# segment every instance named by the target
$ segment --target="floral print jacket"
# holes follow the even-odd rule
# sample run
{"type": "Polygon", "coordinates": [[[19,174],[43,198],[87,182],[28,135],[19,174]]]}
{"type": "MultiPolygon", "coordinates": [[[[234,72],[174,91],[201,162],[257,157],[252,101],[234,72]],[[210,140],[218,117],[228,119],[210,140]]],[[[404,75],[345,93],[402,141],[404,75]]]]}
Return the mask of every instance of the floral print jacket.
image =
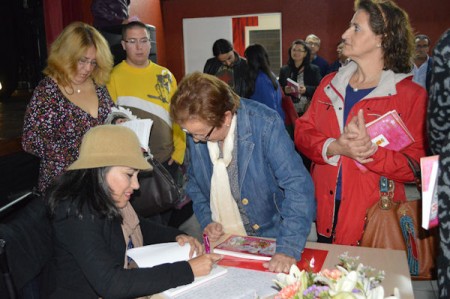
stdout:
{"type": "Polygon", "coordinates": [[[98,117],[95,118],[74,104],[65,97],[54,80],[50,77],[46,77],[40,81],[36,88],[26,110],[23,130],[22,145],[24,150],[41,158],[40,162],[39,183],[38,189],[42,192],[51,184],[54,178],[62,173],[64,169],[78,158],[78,151],[83,136],[90,128],[104,123],[114,104],[111,99],[107,89],[103,86],[95,85],[97,96],[99,100],[98,117]]]}

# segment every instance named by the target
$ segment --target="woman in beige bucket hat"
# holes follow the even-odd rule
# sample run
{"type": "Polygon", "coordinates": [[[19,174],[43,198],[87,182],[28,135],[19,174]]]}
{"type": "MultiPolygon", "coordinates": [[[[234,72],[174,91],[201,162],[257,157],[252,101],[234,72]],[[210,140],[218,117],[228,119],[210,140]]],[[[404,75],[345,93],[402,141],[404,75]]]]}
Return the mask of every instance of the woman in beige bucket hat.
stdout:
{"type": "Polygon", "coordinates": [[[134,190],[139,188],[137,177],[139,170],[152,170],[141,151],[138,139],[133,131],[123,126],[103,125],[89,130],[83,138],[78,159],[55,182],[46,195],[48,202],[54,230],[54,257],[50,264],[49,298],[134,298],[154,294],[181,285],[191,283],[195,277],[208,274],[221,256],[216,254],[205,254],[201,244],[195,239],[176,229],[163,226],[140,218],[128,202],[134,190]],[[177,241],[180,245],[191,246],[190,256],[195,252],[198,256],[187,261],[160,265],[150,268],[136,268],[135,263],[126,257],[126,250],[133,247],[172,241],[177,241]]]}

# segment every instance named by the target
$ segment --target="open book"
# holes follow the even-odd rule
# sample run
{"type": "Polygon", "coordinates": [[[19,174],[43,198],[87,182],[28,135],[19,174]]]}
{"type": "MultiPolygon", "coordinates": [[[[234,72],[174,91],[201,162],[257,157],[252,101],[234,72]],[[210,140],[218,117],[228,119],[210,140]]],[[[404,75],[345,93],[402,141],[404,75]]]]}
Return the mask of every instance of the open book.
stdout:
{"type": "Polygon", "coordinates": [[[120,124],[121,125],[127,127],[131,129],[135,132],[138,137],[141,146],[146,152],[150,152],[149,147],[149,139],[151,130],[153,123],[154,122],[150,119],[132,119],[134,120],[129,120],[120,124]]]}
{"type": "Polygon", "coordinates": [[[427,229],[432,228],[438,225],[438,200],[437,187],[439,160],[439,155],[434,155],[436,156],[422,157],[420,160],[421,171],[422,193],[422,228],[427,229]]]}
{"type": "MultiPolygon", "coordinates": [[[[176,242],[170,242],[168,243],[164,243],[144,246],[127,250],[127,255],[135,261],[140,268],[151,267],[161,264],[189,260],[190,245],[181,246],[176,242]]],[[[227,269],[219,266],[214,266],[213,270],[207,276],[196,277],[194,281],[190,284],[181,286],[167,290],[162,293],[166,298],[172,298],[195,287],[227,273],[227,269]]]]}
{"type": "MultiPolygon", "coordinates": [[[[405,148],[414,142],[414,139],[410,132],[398,114],[396,110],[391,110],[373,121],[366,124],[366,128],[368,133],[371,138],[372,142],[381,147],[396,151],[399,151],[405,148]]],[[[356,165],[364,172],[368,169],[361,164],[355,161],[356,165]]]]}

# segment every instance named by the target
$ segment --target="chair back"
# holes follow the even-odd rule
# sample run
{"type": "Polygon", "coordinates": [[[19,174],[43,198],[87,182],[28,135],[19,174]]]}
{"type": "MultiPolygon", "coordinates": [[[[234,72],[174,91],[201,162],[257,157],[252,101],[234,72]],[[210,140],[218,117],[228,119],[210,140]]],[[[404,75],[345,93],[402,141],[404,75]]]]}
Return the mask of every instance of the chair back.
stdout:
{"type": "Polygon", "coordinates": [[[20,297],[27,298],[23,294],[28,292],[23,290],[39,276],[53,254],[52,234],[52,230],[44,201],[36,194],[30,193],[27,202],[16,211],[5,219],[0,225],[0,263],[5,285],[10,298],[20,297]]]}

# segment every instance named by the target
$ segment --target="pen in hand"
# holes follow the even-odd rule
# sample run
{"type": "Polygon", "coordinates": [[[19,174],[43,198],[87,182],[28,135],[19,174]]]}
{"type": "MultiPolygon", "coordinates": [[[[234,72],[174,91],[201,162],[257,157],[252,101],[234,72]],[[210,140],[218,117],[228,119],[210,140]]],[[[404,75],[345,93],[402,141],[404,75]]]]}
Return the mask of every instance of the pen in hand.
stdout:
{"type": "Polygon", "coordinates": [[[209,239],[207,234],[205,233],[203,233],[203,241],[205,249],[205,253],[207,254],[211,253],[211,251],[209,239]]]}

